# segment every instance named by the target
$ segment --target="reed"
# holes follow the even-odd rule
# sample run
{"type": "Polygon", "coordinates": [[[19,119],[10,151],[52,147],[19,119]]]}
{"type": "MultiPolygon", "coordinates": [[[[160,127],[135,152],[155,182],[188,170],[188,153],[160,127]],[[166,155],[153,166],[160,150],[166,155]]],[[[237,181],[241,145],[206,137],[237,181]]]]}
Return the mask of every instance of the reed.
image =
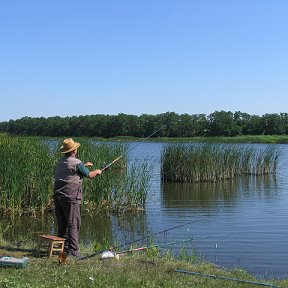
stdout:
{"type": "Polygon", "coordinates": [[[91,181],[88,180],[84,181],[84,206],[88,209],[99,208],[103,208],[111,210],[135,209],[144,208],[147,196],[147,191],[149,188],[149,181],[151,177],[151,170],[148,166],[147,161],[140,163],[131,163],[128,168],[127,150],[127,146],[120,143],[95,143],[90,140],[84,139],[78,139],[81,144],[81,149],[79,149],[79,158],[84,162],[89,160],[94,164],[93,167],[101,168],[119,156],[124,155],[121,159],[112,165],[109,169],[104,171],[101,176],[91,181]]]}
{"type": "MultiPolygon", "coordinates": [[[[54,139],[50,140],[34,137],[17,137],[0,135],[0,211],[3,213],[17,214],[26,213],[43,213],[53,207],[53,188],[55,168],[58,160],[61,155],[59,151],[59,146],[63,139],[54,139]]],[[[123,154],[123,158],[114,164],[98,178],[94,180],[85,179],[84,184],[84,201],[83,205],[85,209],[98,208],[106,208],[110,210],[139,208],[144,206],[146,199],[146,193],[148,188],[149,176],[149,172],[142,164],[128,169],[127,164],[126,146],[119,144],[98,144],[86,138],[75,139],[80,142],[79,157],[83,162],[90,161],[94,164],[94,169],[103,167],[105,161],[110,162],[118,156],[123,154]]]]}
{"type": "Polygon", "coordinates": [[[257,176],[271,174],[275,174],[277,169],[278,162],[280,154],[275,145],[263,146],[265,147],[228,144],[169,144],[164,147],[161,156],[161,173],[162,181],[171,182],[214,182],[234,178],[241,175],[252,175],[257,176]]]}
{"type": "Polygon", "coordinates": [[[54,170],[56,159],[53,154],[51,154],[47,146],[40,138],[26,138],[6,136],[0,138],[0,196],[0,203],[1,211],[10,211],[12,214],[17,211],[28,210],[32,212],[38,209],[44,211],[51,201],[52,187],[52,175],[54,174],[54,170]]]}

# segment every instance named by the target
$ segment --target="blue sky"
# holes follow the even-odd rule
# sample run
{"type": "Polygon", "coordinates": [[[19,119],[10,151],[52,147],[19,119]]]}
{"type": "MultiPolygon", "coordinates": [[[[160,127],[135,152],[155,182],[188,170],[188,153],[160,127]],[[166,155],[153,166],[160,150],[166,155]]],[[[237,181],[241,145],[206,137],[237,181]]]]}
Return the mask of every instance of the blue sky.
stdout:
{"type": "Polygon", "coordinates": [[[202,113],[209,114],[217,110],[240,111],[255,115],[270,113],[288,112],[288,1],[284,0],[113,0],[0,0],[0,92],[1,98],[0,121],[25,117],[73,116],[97,114],[114,114],[123,113],[137,115],[170,112],[194,114],[202,113]]]}

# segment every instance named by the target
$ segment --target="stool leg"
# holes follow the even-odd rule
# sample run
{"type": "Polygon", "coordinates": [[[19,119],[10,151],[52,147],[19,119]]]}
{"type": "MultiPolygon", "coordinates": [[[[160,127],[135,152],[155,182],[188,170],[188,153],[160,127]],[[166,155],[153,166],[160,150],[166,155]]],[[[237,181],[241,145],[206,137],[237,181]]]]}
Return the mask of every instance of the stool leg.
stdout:
{"type": "Polygon", "coordinates": [[[48,257],[49,259],[51,257],[53,252],[54,243],[55,242],[51,241],[49,246],[49,250],[48,257]]]}
{"type": "Polygon", "coordinates": [[[37,249],[36,253],[39,258],[40,255],[40,250],[42,245],[42,241],[40,237],[38,237],[38,242],[37,249]]]}
{"type": "Polygon", "coordinates": [[[61,251],[63,254],[64,250],[64,242],[65,241],[61,242],[61,251]]]}

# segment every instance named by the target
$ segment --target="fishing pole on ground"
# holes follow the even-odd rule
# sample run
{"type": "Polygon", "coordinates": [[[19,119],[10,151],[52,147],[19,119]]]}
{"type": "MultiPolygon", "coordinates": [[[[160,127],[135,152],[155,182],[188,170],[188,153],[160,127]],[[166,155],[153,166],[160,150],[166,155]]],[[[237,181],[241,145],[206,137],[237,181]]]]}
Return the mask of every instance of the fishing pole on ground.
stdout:
{"type": "Polygon", "coordinates": [[[185,226],[189,224],[195,223],[200,221],[204,221],[204,219],[198,219],[193,221],[187,222],[183,224],[178,225],[171,228],[166,229],[161,231],[159,231],[150,235],[146,237],[141,238],[136,240],[134,240],[128,243],[121,244],[120,246],[114,247],[112,248],[115,249],[119,249],[119,248],[127,246],[143,240],[147,239],[152,236],[155,236],[160,234],[165,233],[172,230],[185,226]]]}
{"type": "MultiPolygon", "coordinates": [[[[128,149],[126,153],[128,153],[130,151],[134,149],[139,145],[145,141],[150,138],[154,135],[161,130],[161,128],[155,131],[151,134],[132,147],[128,149]]],[[[110,163],[104,166],[101,170],[101,172],[105,171],[106,170],[112,165],[123,157],[123,154],[121,155],[116,158],[110,163]]]]}
{"type": "Polygon", "coordinates": [[[237,278],[228,277],[215,275],[202,273],[198,272],[189,271],[178,269],[174,272],[191,275],[195,275],[210,278],[219,279],[233,281],[243,283],[256,285],[269,287],[278,288],[280,286],[276,286],[271,284],[259,282],[254,281],[244,280],[237,278]]]}
{"type": "MultiPolygon", "coordinates": [[[[164,247],[180,243],[190,242],[207,239],[210,238],[219,237],[232,234],[233,233],[223,233],[221,234],[214,234],[201,237],[195,237],[197,238],[192,237],[182,240],[177,240],[167,243],[162,243],[154,245],[140,247],[126,250],[118,252],[113,253],[115,252],[109,251],[115,255],[119,255],[129,253],[140,251],[142,251],[154,248],[164,247]]],[[[107,252],[107,250],[104,250],[104,251],[81,257],[77,260],[82,260],[90,258],[100,254],[103,253],[107,252]]]]}
{"type": "MultiPolygon", "coordinates": [[[[197,219],[199,220],[190,221],[183,224],[178,225],[171,228],[166,229],[161,231],[159,231],[153,234],[146,237],[141,238],[130,242],[129,243],[125,243],[115,247],[110,248],[109,250],[116,250],[122,247],[124,247],[149,238],[149,237],[158,235],[184,226],[186,225],[195,223],[200,221],[204,221],[204,219],[197,219]]],[[[107,250],[103,250],[103,251],[96,252],[92,254],[85,256],[82,257],[78,260],[82,260],[86,259],[91,258],[102,253],[107,250]]]]}
{"type": "Polygon", "coordinates": [[[180,243],[191,242],[211,238],[224,236],[232,234],[233,233],[224,233],[220,234],[214,234],[201,237],[192,237],[182,240],[177,240],[167,243],[162,243],[154,245],[140,247],[117,252],[114,254],[123,254],[136,251],[141,251],[149,249],[154,248],[164,247],[180,243]]]}

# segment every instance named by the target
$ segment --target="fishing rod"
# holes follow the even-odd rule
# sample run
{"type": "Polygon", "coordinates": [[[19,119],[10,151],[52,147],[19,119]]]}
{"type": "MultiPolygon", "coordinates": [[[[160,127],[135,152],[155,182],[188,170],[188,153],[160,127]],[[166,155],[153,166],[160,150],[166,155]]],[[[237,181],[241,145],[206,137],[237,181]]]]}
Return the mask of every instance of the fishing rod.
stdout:
{"type": "Polygon", "coordinates": [[[224,236],[232,234],[233,233],[223,233],[221,234],[214,234],[201,237],[197,237],[195,238],[191,237],[183,240],[177,240],[167,243],[162,243],[154,245],[149,246],[145,246],[127,250],[119,252],[116,252],[116,254],[123,254],[135,251],[141,251],[153,248],[163,247],[172,245],[180,243],[183,243],[191,241],[196,241],[211,238],[224,236]]]}
{"type": "MultiPolygon", "coordinates": [[[[154,236],[158,235],[162,233],[166,233],[167,232],[184,226],[190,224],[195,223],[200,221],[204,221],[204,219],[200,219],[188,222],[187,222],[183,224],[178,225],[171,228],[166,229],[155,233],[146,237],[135,240],[128,243],[125,243],[115,247],[112,247],[108,250],[116,250],[122,247],[130,245],[148,238],[152,236],[154,236]]],[[[81,260],[91,258],[102,253],[107,250],[103,250],[86,256],[81,257],[79,260],[81,260]]]]}
{"type": "Polygon", "coordinates": [[[195,223],[200,221],[204,221],[204,219],[198,219],[193,221],[187,222],[183,224],[178,225],[171,228],[166,229],[158,232],[154,233],[153,234],[146,237],[135,240],[128,243],[120,244],[122,245],[112,248],[114,249],[118,249],[124,246],[127,246],[143,240],[148,238],[152,236],[155,236],[160,234],[165,233],[172,230],[185,226],[189,224],[195,223]]]}
{"type": "MultiPolygon", "coordinates": [[[[162,243],[154,245],[140,247],[126,250],[118,252],[115,252],[114,255],[118,255],[140,251],[147,250],[152,248],[156,248],[169,246],[175,244],[189,242],[201,240],[210,238],[219,237],[232,234],[233,233],[225,233],[221,234],[215,234],[209,235],[202,237],[198,237],[194,238],[192,237],[182,240],[177,240],[167,243],[162,243]]],[[[77,260],[82,260],[90,258],[100,254],[106,252],[107,250],[104,250],[104,251],[81,257],[77,260]]],[[[109,250],[110,252],[112,249],[109,250]]]]}
{"type": "Polygon", "coordinates": [[[189,271],[178,269],[174,271],[175,272],[192,275],[196,275],[204,277],[212,278],[217,279],[228,280],[233,281],[250,284],[264,286],[276,288],[280,287],[271,284],[259,282],[244,280],[237,278],[227,277],[223,276],[219,276],[210,274],[206,274],[198,272],[189,271]]]}
{"type": "MultiPolygon", "coordinates": [[[[132,150],[134,149],[143,142],[145,141],[161,130],[161,128],[159,128],[159,129],[155,131],[151,134],[132,147],[128,149],[126,153],[127,153],[132,150]]],[[[105,171],[106,170],[112,165],[123,157],[123,154],[121,155],[116,158],[110,163],[104,166],[101,170],[101,172],[105,171]]]]}
{"type": "MultiPolygon", "coordinates": [[[[131,248],[133,249],[126,250],[119,252],[114,252],[111,250],[106,250],[102,252],[102,254],[101,259],[110,258],[115,258],[119,259],[119,255],[122,255],[128,253],[137,252],[147,250],[153,248],[158,248],[162,246],[166,246],[164,248],[167,246],[172,245],[178,243],[184,243],[190,241],[198,240],[215,237],[231,234],[232,233],[226,233],[224,234],[220,234],[204,236],[205,237],[191,238],[185,239],[183,240],[173,241],[169,243],[161,243],[156,245],[144,246],[136,248],[131,248]]],[[[82,258],[78,260],[85,259],[86,258],[82,258]]]]}

